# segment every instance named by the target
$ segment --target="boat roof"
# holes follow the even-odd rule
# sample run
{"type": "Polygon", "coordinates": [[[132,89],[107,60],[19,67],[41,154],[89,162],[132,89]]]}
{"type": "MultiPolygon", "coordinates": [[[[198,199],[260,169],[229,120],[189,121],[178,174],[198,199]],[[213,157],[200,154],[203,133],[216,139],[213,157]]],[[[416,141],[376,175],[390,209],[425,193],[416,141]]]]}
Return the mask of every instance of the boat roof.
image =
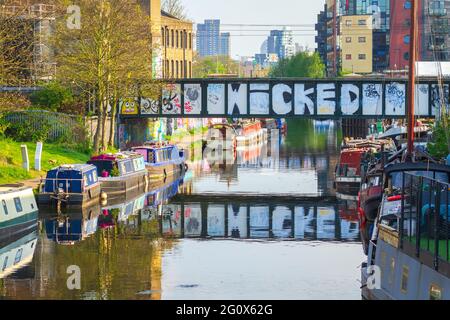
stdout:
{"type": "Polygon", "coordinates": [[[58,167],[56,167],[50,170],[51,171],[57,171],[55,170],[64,171],[75,171],[84,172],[92,170],[96,170],[96,167],[90,164],[71,164],[69,165],[62,165],[58,167]]]}
{"type": "Polygon", "coordinates": [[[0,185],[0,193],[4,194],[14,192],[21,191],[29,189],[33,189],[31,187],[27,187],[23,184],[6,184],[4,185],[0,185]]]}
{"type": "Polygon", "coordinates": [[[132,152],[119,152],[121,153],[109,154],[104,154],[96,156],[91,157],[90,161],[117,161],[121,160],[137,158],[142,157],[142,155],[132,152]]]}
{"type": "Polygon", "coordinates": [[[407,162],[403,163],[388,164],[385,168],[385,172],[387,175],[394,172],[407,171],[436,171],[445,172],[450,175],[450,166],[444,164],[440,164],[427,162],[407,162]]]}

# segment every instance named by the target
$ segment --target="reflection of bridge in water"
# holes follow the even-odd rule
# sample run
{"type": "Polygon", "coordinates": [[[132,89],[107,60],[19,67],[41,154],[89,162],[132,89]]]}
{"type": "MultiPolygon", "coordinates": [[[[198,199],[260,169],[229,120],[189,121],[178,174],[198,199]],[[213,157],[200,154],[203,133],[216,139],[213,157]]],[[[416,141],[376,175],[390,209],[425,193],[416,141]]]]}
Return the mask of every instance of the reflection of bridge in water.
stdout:
{"type": "Polygon", "coordinates": [[[337,203],[324,201],[320,206],[311,202],[298,203],[294,201],[265,202],[249,200],[215,199],[210,202],[202,201],[185,201],[178,197],[169,204],[154,208],[144,208],[141,212],[141,221],[150,220],[157,218],[162,235],[183,238],[208,238],[251,239],[309,240],[336,241],[359,241],[359,224],[357,218],[345,215],[337,203]]]}

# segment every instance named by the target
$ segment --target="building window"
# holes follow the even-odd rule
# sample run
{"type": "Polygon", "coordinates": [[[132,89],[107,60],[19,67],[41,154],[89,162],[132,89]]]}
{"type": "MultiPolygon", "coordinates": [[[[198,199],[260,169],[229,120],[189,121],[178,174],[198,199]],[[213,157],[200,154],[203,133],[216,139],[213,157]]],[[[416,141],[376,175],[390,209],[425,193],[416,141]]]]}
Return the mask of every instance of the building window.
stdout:
{"type": "Polygon", "coordinates": [[[165,40],[164,42],[165,36],[165,32],[164,28],[161,28],[161,38],[164,40],[162,42],[164,46],[165,40]]]}
{"type": "Polygon", "coordinates": [[[358,39],[359,43],[366,43],[366,37],[359,37],[358,39]]]}
{"type": "Polygon", "coordinates": [[[358,56],[359,60],[366,60],[366,54],[359,54],[358,56]]]}
{"type": "Polygon", "coordinates": [[[405,52],[403,56],[404,60],[409,61],[410,54],[408,53],[410,52],[405,52]]]}
{"type": "Polygon", "coordinates": [[[4,200],[2,200],[2,204],[5,216],[6,215],[8,215],[8,209],[6,203],[6,201],[4,200]]]}
{"type": "Polygon", "coordinates": [[[179,78],[179,63],[180,62],[176,61],[176,72],[175,77],[178,78],[179,78]]]}
{"type": "Polygon", "coordinates": [[[19,213],[23,211],[23,209],[20,198],[18,197],[16,198],[14,198],[15,208],[16,206],[16,211],[19,213]]]}
{"type": "Polygon", "coordinates": [[[406,266],[404,266],[402,272],[401,285],[401,289],[402,293],[406,294],[408,289],[408,284],[409,272],[409,268],[406,266]]]}
{"type": "Polygon", "coordinates": [[[175,41],[174,30],[171,30],[171,35],[172,47],[176,46],[175,45],[175,41]]]}
{"type": "Polygon", "coordinates": [[[352,42],[352,38],[350,37],[346,37],[346,43],[351,43],[352,42]]]}
{"type": "Polygon", "coordinates": [[[189,77],[192,78],[192,62],[189,62],[189,77]]]}
{"type": "Polygon", "coordinates": [[[165,31],[166,37],[166,47],[169,47],[170,45],[170,36],[169,31],[166,27],[166,33],[165,31]]]}
{"type": "Polygon", "coordinates": [[[346,60],[351,60],[352,59],[352,55],[351,54],[347,54],[346,56],[346,60]]]}
{"type": "Polygon", "coordinates": [[[363,26],[367,25],[367,21],[365,20],[358,20],[358,24],[359,26],[363,26]]]}
{"type": "Polygon", "coordinates": [[[429,295],[430,300],[442,300],[442,290],[438,285],[432,284],[431,283],[429,295]]]}
{"type": "Polygon", "coordinates": [[[350,20],[346,20],[345,25],[346,23],[347,28],[348,27],[352,26],[352,21],[350,20]]]}
{"type": "Polygon", "coordinates": [[[174,76],[174,62],[175,61],[171,60],[171,78],[175,77],[174,76]]]}
{"type": "Polygon", "coordinates": [[[411,4],[411,1],[407,0],[406,2],[405,0],[404,7],[406,9],[410,9],[412,8],[411,4]]]}
{"type": "Polygon", "coordinates": [[[176,48],[179,48],[179,33],[177,29],[176,34],[176,48]]]}
{"type": "Polygon", "coordinates": [[[192,49],[192,33],[189,33],[189,49],[192,49]]]}

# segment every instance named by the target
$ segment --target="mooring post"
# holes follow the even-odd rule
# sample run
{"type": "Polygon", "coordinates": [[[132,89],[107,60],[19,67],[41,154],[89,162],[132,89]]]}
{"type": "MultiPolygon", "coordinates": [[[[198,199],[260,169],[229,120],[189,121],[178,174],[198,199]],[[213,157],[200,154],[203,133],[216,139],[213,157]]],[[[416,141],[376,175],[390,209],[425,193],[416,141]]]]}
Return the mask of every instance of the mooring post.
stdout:
{"type": "Polygon", "coordinates": [[[25,145],[21,145],[22,162],[22,166],[28,173],[29,171],[29,160],[27,146],[25,145]]]}

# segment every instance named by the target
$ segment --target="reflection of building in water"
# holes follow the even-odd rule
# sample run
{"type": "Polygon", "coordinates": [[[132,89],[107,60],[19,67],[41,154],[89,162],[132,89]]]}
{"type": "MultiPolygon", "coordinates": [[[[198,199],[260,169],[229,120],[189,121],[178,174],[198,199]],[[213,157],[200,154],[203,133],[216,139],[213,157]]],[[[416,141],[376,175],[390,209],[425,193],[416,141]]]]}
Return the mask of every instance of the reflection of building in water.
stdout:
{"type": "Polygon", "coordinates": [[[161,219],[163,234],[170,234],[182,237],[218,237],[247,239],[251,238],[255,239],[276,238],[280,239],[345,240],[353,241],[358,239],[359,235],[358,222],[341,219],[337,205],[323,206],[308,206],[294,204],[290,205],[268,204],[249,204],[224,200],[223,202],[211,204],[206,203],[174,203],[170,205],[176,207],[177,212],[170,221],[166,218],[161,219]]]}

